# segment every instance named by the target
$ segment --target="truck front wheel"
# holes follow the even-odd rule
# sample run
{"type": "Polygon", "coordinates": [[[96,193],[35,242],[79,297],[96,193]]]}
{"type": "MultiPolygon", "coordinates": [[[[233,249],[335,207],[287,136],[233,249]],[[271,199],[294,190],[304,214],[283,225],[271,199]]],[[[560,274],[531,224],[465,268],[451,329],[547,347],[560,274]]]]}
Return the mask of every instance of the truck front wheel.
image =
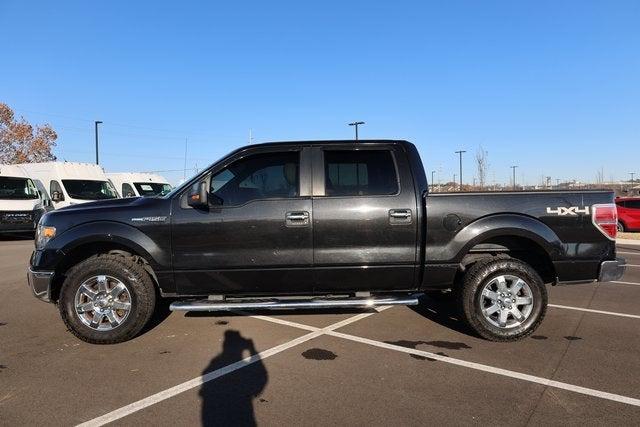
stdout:
{"type": "Polygon", "coordinates": [[[145,269],[131,258],[114,254],[101,254],[90,257],[70,269],[61,289],[59,303],[61,316],[69,330],[80,339],[93,344],[110,344],[126,341],[136,336],[148,322],[154,311],[156,296],[153,281],[145,269]]]}
{"type": "Polygon", "coordinates": [[[465,275],[460,300],[462,314],[470,327],[483,338],[494,341],[515,341],[532,334],[542,321],[546,312],[548,298],[545,286],[541,278],[531,266],[519,260],[510,258],[494,258],[480,261],[471,267],[465,275]]]}

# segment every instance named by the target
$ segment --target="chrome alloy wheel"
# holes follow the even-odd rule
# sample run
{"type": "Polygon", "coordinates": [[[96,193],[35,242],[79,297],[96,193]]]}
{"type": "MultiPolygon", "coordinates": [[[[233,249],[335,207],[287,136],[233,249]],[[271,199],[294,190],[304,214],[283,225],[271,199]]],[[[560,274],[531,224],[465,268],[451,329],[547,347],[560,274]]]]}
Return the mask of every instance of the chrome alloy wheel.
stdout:
{"type": "Polygon", "coordinates": [[[528,284],[522,279],[516,276],[508,275],[501,275],[492,279],[483,287],[479,302],[481,311],[486,321],[497,327],[506,329],[518,327],[523,324],[530,315],[533,309],[533,296],[532,291],[528,284]]]}
{"type": "Polygon", "coordinates": [[[109,331],[121,325],[127,318],[131,310],[131,294],[123,282],[111,276],[99,275],[90,278],[83,282],[76,292],[75,301],[75,311],[82,323],[95,330],[104,331],[109,331]]]}

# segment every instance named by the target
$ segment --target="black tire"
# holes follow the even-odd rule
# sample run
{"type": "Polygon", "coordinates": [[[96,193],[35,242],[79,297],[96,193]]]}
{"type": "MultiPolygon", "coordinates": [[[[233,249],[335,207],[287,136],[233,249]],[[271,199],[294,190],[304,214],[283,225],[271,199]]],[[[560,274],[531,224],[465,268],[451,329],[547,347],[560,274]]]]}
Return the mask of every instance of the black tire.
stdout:
{"type": "Polygon", "coordinates": [[[624,224],[620,221],[618,221],[617,224],[617,231],[620,232],[625,232],[625,229],[624,224]]]}
{"type": "MultiPolygon", "coordinates": [[[[468,325],[479,335],[487,340],[504,342],[516,341],[532,334],[541,323],[546,313],[548,298],[546,288],[541,278],[533,268],[520,260],[500,257],[479,261],[468,270],[463,279],[461,294],[458,300],[462,316],[468,325]],[[509,327],[503,327],[490,323],[482,312],[481,306],[487,301],[482,295],[483,288],[500,276],[514,276],[523,280],[531,290],[532,306],[529,316],[517,326],[509,327]]],[[[515,317],[511,316],[510,322],[517,323],[515,317]]]]}
{"type": "Polygon", "coordinates": [[[123,342],[134,338],[142,329],[153,315],[156,302],[156,290],[152,279],[143,266],[137,263],[133,258],[114,254],[100,254],[91,257],[77,264],[70,269],[62,286],[58,303],[60,314],[70,332],[83,341],[95,344],[111,344],[123,342]],[[82,284],[92,277],[102,275],[111,276],[124,284],[130,296],[130,310],[122,323],[110,330],[98,330],[85,325],[76,311],[75,304],[76,293],[82,284]]]}

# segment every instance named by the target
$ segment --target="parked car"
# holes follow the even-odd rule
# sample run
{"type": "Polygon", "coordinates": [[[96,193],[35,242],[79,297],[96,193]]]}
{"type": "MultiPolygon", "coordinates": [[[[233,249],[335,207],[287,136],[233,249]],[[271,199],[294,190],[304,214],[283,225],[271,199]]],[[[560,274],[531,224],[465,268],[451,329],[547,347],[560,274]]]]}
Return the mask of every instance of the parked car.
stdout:
{"type": "Polygon", "coordinates": [[[121,197],[139,197],[162,196],[166,195],[171,191],[172,187],[165,178],[157,174],[147,173],[126,173],[107,173],[107,176],[114,186],[120,193],[121,197]]]}
{"type": "Polygon", "coordinates": [[[52,209],[52,205],[46,194],[40,192],[33,180],[28,177],[26,173],[20,166],[12,165],[0,165],[0,234],[15,233],[33,233],[40,218],[46,211],[52,209]]]}
{"type": "Polygon", "coordinates": [[[91,201],[111,199],[117,198],[118,194],[102,169],[99,165],[88,163],[66,162],[45,162],[41,163],[26,163],[20,165],[31,178],[40,180],[48,191],[55,208],[59,208],[91,201]]]}
{"type": "Polygon", "coordinates": [[[640,231],[640,197],[619,197],[615,199],[617,209],[618,219],[617,227],[619,232],[632,231],[640,231]]]}
{"type": "Polygon", "coordinates": [[[58,303],[59,311],[70,332],[90,343],[113,343],[125,341],[137,335],[152,316],[157,297],[172,298],[171,310],[201,311],[280,308],[371,307],[379,305],[418,305],[420,293],[451,289],[461,316],[477,334],[489,340],[512,341],[530,335],[542,321],[547,307],[547,284],[556,285],[616,280],[624,273],[624,261],[616,259],[615,241],[617,217],[612,191],[583,191],[427,194],[428,186],[417,147],[407,141],[284,142],[246,146],[231,153],[163,197],[112,200],[71,207],[46,214],[40,223],[28,272],[29,282],[37,298],[58,303]]]}

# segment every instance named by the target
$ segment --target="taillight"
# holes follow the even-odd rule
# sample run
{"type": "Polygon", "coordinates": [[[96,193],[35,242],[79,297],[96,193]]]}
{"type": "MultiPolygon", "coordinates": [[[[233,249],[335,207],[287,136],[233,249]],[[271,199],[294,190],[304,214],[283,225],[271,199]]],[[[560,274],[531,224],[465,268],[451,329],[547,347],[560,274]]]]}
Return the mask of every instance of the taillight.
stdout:
{"type": "Polygon", "coordinates": [[[608,204],[597,204],[592,206],[592,222],[605,236],[613,240],[615,240],[617,233],[617,212],[616,205],[612,203],[608,204]]]}

